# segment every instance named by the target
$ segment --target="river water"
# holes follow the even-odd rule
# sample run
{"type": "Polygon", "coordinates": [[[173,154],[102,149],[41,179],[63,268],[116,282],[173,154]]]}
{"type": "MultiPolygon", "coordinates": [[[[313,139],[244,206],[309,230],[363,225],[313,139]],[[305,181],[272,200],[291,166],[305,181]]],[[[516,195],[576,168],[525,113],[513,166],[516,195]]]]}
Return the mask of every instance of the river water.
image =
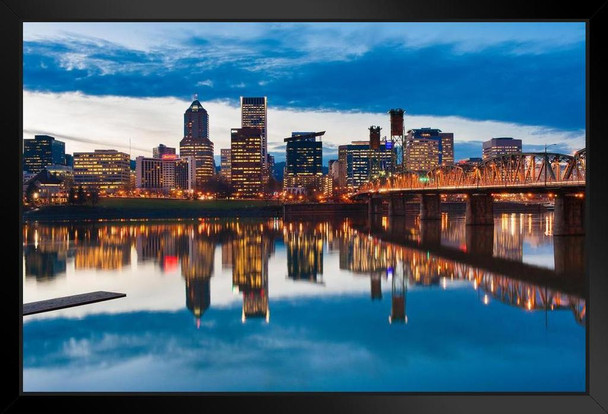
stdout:
{"type": "Polygon", "coordinates": [[[540,392],[585,391],[586,312],[582,266],[582,238],[552,237],[553,214],[542,214],[510,213],[496,214],[494,227],[466,226],[462,214],[443,214],[440,221],[420,223],[418,218],[403,220],[349,218],[328,220],[230,219],[56,223],[27,223],[23,229],[23,303],[100,290],[127,293],[123,298],[23,317],[23,391],[196,392],[250,391],[341,392],[540,392]]]}

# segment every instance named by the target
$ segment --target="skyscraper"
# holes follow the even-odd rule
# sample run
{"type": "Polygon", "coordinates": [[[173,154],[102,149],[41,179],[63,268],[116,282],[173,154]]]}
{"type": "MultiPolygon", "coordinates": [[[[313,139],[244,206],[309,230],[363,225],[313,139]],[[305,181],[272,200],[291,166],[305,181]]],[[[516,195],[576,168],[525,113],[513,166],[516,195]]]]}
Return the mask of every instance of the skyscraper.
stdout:
{"type": "Polygon", "coordinates": [[[286,159],[284,181],[285,188],[304,188],[310,185],[320,187],[320,178],[322,175],[322,142],[316,138],[324,135],[325,131],[320,132],[293,132],[291,137],[283,139],[286,144],[286,159]]]}
{"type": "Polygon", "coordinates": [[[441,138],[442,145],[441,160],[441,166],[449,166],[454,165],[454,134],[452,133],[441,132],[439,135],[441,138]]]}
{"type": "Polygon", "coordinates": [[[427,128],[413,129],[409,130],[405,139],[405,160],[406,170],[411,171],[428,171],[439,166],[444,166],[453,165],[454,160],[453,143],[453,133],[444,133],[439,129],[427,128]]]}
{"type": "Polygon", "coordinates": [[[263,163],[261,150],[262,144],[262,133],[260,128],[252,127],[245,127],[231,129],[231,181],[237,193],[237,196],[243,198],[258,198],[263,188],[263,163]]]}
{"type": "Polygon", "coordinates": [[[483,143],[483,151],[482,156],[483,160],[495,157],[500,155],[515,154],[522,152],[522,140],[509,137],[502,137],[498,138],[493,138],[483,143]]]}
{"type": "Polygon", "coordinates": [[[377,164],[370,162],[370,154],[372,154],[369,141],[353,141],[351,144],[339,146],[338,150],[339,160],[339,178],[338,183],[340,188],[352,190],[357,188],[365,182],[369,180],[370,176],[377,176],[380,170],[386,171],[390,169],[393,162],[393,153],[391,148],[387,148],[387,142],[381,142],[377,150],[373,150],[373,154],[378,160],[377,164]]]}
{"type": "Polygon", "coordinates": [[[54,137],[46,135],[35,135],[34,139],[24,139],[23,160],[23,169],[28,172],[35,173],[39,172],[47,166],[54,165],[65,165],[66,161],[65,156],[65,143],[57,140],[54,137]]]}
{"type": "Polygon", "coordinates": [[[196,97],[184,114],[184,137],[195,138],[199,139],[202,138],[209,138],[209,125],[208,114],[196,97]]]}
{"type": "Polygon", "coordinates": [[[196,187],[200,188],[208,179],[214,175],[215,171],[214,146],[212,142],[207,138],[196,139],[194,138],[185,137],[180,142],[180,157],[192,157],[195,159],[196,167],[196,187]]]}
{"type": "Polygon", "coordinates": [[[251,127],[260,128],[261,130],[261,154],[265,178],[267,178],[268,170],[267,134],[267,97],[241,97],[241,128],[251,127]]]}
{"type": "Polygon", "coordinates": [[[202,106],[199,101],[195,99],[190,106],[184,113],[184,136],[180,143],[180,157],[194,157],[196,164],[196,187],[199,188],[211,177],[215,174],[214,146],[212,141],[208,138],[208,116],[207,112],[202,106]]]}

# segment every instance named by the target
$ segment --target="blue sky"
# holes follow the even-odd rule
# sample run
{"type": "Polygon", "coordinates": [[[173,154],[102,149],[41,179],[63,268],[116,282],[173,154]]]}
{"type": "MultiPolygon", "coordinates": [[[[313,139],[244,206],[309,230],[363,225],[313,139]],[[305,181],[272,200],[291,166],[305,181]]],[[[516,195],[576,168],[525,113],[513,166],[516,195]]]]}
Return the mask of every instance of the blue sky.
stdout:
{"type": "MultiPolygon", "coordinates": [[[[383,135],[389,131],[387,110],[399,107],[406,110],[405,128],[429,126],[455,133],[457,159],[481,154],[481,142],[495,136],[512,136],[523,139],[525,150],[539,150],[546,144],[557,144],[555,148],[567,153],[584,146],[585,113],[585,23],[508,23],[24,23],[24,138],[39,132],[54,134],[72,143],[65,149],[90,150],[86,141],[98,142],[106,135],[109,145],[131,139],[130,149],[144,153],[160,143],[178,147],[183,113],[195,92],[210,114],[211,139],[216,143],[216,152],[229,144],[229,129],[239,125],[239,96],[268,96],[269,106],[269,149],[281,158],[281,140],[295,130],[327,130],[325,158],[333,156],[338,145],[367,137],[369,124],[383,126],[383,135]],[[127,101],[130,108],[164,104],[166,121],[155,130],[138,133],[119,126],[130,123],[111,114],[105,121],[98,118],[110,104],[119,114],[127,101]],[[48,107],[50,100],[68,115],[78,107],[84,118],[96,118],[95,133],[76,126],[79,121],[72,118],[73,130],[63,122],[39,119],[40,108],[48,107]],[[344,116],[361,113],[360,121],[346,122],[344,116]],[[83,112],[83,99],[91,113],[83,112]]],[[[147,121],[139,114],[137,121],[156,126],[160,119],[147,121]]]]}

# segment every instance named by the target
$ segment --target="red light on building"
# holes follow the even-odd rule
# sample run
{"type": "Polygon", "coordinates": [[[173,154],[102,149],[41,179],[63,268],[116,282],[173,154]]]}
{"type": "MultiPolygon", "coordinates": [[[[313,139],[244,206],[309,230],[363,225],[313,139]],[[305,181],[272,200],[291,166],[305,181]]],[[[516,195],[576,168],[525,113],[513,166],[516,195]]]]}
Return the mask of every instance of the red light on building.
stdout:
{"type": "Polygon", "coordinates": [[[163,154],[161,158],[164,160],[173,160],[177,159],[177,155],[175,154],[163,154]]]}

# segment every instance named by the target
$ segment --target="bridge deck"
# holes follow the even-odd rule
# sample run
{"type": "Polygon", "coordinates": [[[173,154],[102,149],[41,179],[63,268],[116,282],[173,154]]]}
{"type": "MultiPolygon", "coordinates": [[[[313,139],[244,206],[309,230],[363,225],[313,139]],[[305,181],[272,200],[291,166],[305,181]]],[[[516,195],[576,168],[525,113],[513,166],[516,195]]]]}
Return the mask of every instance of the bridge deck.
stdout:
{"type": "Polygon", "coordinates": [[[433,193],[441,192],[447,194],[486,193],[545,193],[558,192],[566,190],[570,191],[581,192],[585,191],[585,182],[564,182],[560,183],[537,183],[515,184],[487,185],[470,185],[448,186],[434,186],[430,185],[410,188],[381,188],[374,190],[362,190],[355,195],[379,195],[402,194],[408,193],[412,194],[433,193]]]}

